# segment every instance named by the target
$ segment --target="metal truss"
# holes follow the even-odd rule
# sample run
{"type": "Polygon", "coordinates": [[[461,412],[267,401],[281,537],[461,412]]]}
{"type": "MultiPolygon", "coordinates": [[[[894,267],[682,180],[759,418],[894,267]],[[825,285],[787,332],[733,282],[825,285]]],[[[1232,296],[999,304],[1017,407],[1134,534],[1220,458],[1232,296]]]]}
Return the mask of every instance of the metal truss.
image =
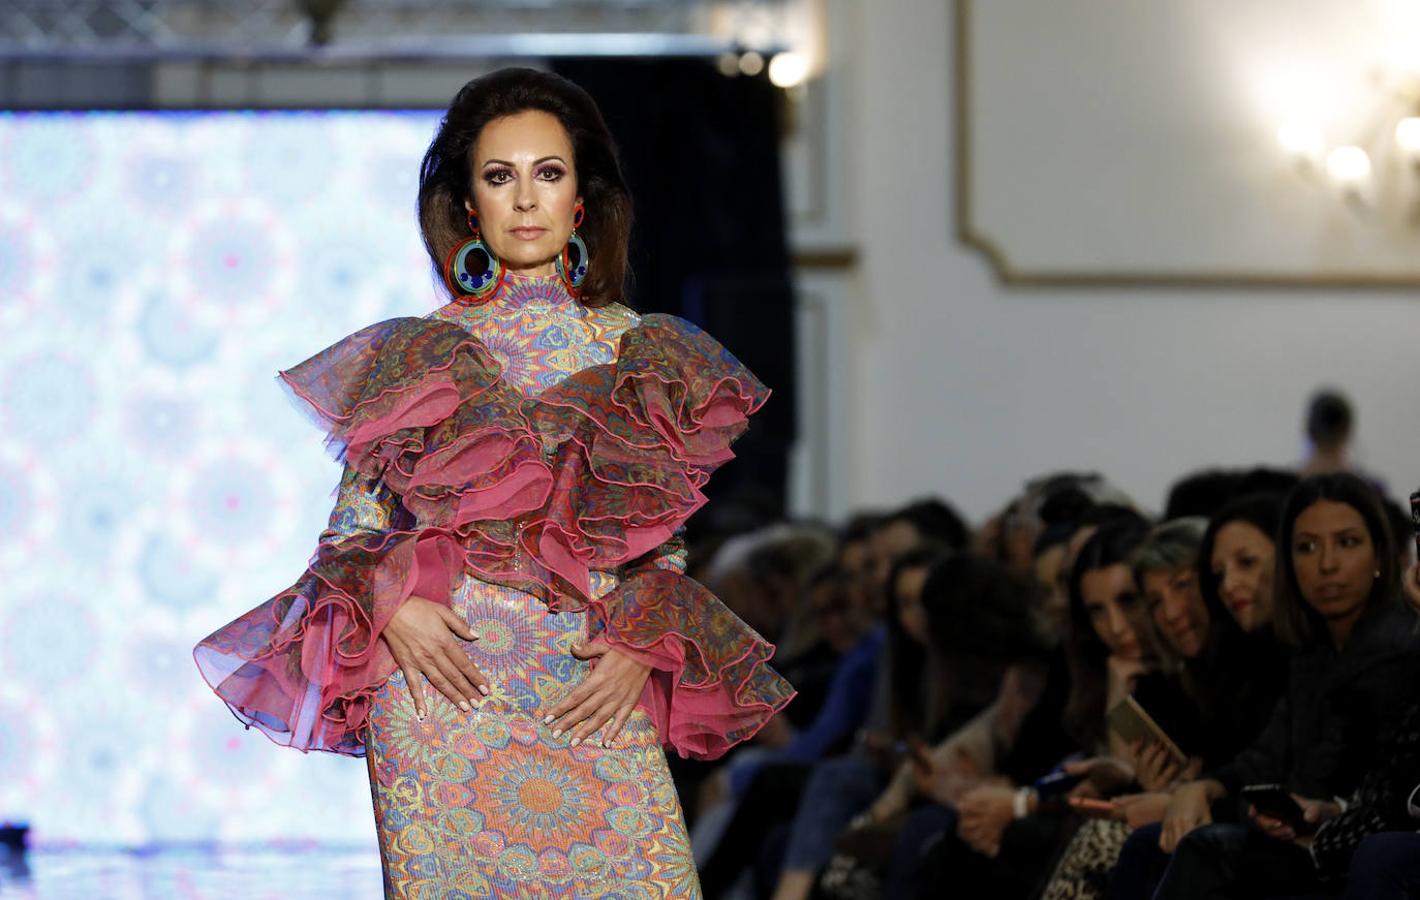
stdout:
{"type": "Polygon", "coordinates": [[[398,41],[522,34],[702,34],[714,14],[775,11],[790,0],[444,0],[39,0],[0,0],[0,53],[14,54],[93,51],[208,52],[248,48],[293,49],[324,43],[398,41]]]}

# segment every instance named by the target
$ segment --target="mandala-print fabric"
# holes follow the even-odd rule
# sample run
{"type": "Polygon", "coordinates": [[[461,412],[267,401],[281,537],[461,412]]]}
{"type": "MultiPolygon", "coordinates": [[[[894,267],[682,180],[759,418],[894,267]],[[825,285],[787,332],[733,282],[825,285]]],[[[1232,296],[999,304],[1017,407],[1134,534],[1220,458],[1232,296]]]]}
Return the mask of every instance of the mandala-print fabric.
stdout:
{"type": "MultiPolygon", "coordinates": [[[[571,658],[565,647],[582,632],[582,615],[548,615],[537,598],[494,585],[460,591],[460,608],[471,623],[503,618],[520,596],[527,628],[516,639],[528,662],[504,671],[523,681],[511,690],[488,668],[495,691],[472,713],[464,713],[424,683],[428,715],[417,719],[404,676],[397,672],[373,698],[367,751],[388,894],[394,897],[445,897],[462,891],[473,897],[614,897],[693,898],[700,892],[681,815],[655,725],[638,709],[611,750],[592,740],[571,748],[567,733],[555,738],[539,716],[585,676],[588,664],[571,658]],[[538,660],[568,661],[539,671],[538,660]]],[[[470,651],[470,657],[488,666],[492,654],[470,651]]]]}

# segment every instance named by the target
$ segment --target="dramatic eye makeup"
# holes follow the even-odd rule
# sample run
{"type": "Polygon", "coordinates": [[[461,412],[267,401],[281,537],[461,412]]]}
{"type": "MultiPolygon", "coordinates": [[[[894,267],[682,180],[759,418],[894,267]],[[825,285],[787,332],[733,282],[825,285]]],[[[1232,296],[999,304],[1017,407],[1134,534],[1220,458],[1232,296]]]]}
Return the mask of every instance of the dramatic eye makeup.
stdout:
{"type": "Polygon", "coordinates": [[[489,166],[484,169],[482,173],[482,177],[484,181],[490,184],[497,185],[506,183],[514,178],[514,173],[510,167],[498,165],[500,166],[489,166]]]}

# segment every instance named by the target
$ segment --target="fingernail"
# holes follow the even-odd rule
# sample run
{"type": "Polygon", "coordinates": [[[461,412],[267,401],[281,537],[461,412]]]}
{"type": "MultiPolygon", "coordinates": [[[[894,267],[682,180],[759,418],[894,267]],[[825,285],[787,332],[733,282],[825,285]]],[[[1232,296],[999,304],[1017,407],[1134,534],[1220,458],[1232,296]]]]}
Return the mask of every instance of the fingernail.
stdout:
{"type": "Polygon", "coordinates": [[[479,691],[485,696],[488,696],[490,692],[488,686],[480,684],[478,687],[479,691]]]}
{"type": "Polygon", "coordinates": [[[461,709],[465,712],[472,712],[472,707],[468,702],[464,700],[460,700],[458,704],[461,709]]]}
{"type": "Polygon", "coordinates": [[[554,729],[552,732],[552,738],[559,738],[562,733],[561,729],[554,729]]]}
{"type": "Polygon", "coordinates": [[[417,719],[422,722],[425,718],[425,713],[421,711],[417,711],[416,714],[417,719]]]}
{"type": "Polygon", "coordinates": [[[554,716],[549,714],[544,718],[543,723],[545,725],[550,725],[554,720],[554,716]]]}
{"type": "Polygon", "coordinates": [[[570,747],[575,747],[579,745],[581,741],[581,738],[573,738],[570,743],[570,747]]]}
{"type": "Polygon", "coordinates": [[[600,745],[604,748],[610,748],[611,744],[610,740],[603,740],[600,745]]]}

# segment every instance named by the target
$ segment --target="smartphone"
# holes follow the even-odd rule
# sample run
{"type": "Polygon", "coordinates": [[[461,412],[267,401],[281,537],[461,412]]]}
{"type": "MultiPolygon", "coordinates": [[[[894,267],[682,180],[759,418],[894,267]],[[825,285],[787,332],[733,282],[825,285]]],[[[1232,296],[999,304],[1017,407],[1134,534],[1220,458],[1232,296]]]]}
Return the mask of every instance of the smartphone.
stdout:
{"type": "Polygon", "coordinates": [[[1130,694],[1107,713],[1108,727],[1127,742],[1131,743],[1137,740],[1155,741],[1163,745],[1174,760],[1181,764],[1187,764],[1187,757],[1180,748],[1130,694]]]}
{"type": "Polygon", "coordinates": [[[1069,791],[1085,779],[1086,773],[1082,772],[1073,774],[1060,770],[1046,775],[1035,781],[1033,786],[1039,797],[1043,799],[1061,795],[1069,791]]]}
{"type": "Polygon", "coordinates": [[[1094,818],[1108,818],[1113,816],[1117,809],[1117,805],[1111,801],[1080,797],[1069,797],[1067,801],[1070,807],[1083,815],[1094,818]]]}
{"type": "Polygon", "coordinates": [[[1241,791],[1242,797],[1256,809],[1258,813],[1274,818],[1288,825],[1299,834],[1309,834],[1314,826],[1305,821],[1303,808],[1283,785],[1277,784],[1246,785],[1241,791]]]}
{"type": "Polygon", "coordinates": [[[1420,560],[1420,491],[1410,494],[1410,508],[1412,519],[1412,528],[1414,539],[1416,543],[1417,560],[1420,560]]]}

